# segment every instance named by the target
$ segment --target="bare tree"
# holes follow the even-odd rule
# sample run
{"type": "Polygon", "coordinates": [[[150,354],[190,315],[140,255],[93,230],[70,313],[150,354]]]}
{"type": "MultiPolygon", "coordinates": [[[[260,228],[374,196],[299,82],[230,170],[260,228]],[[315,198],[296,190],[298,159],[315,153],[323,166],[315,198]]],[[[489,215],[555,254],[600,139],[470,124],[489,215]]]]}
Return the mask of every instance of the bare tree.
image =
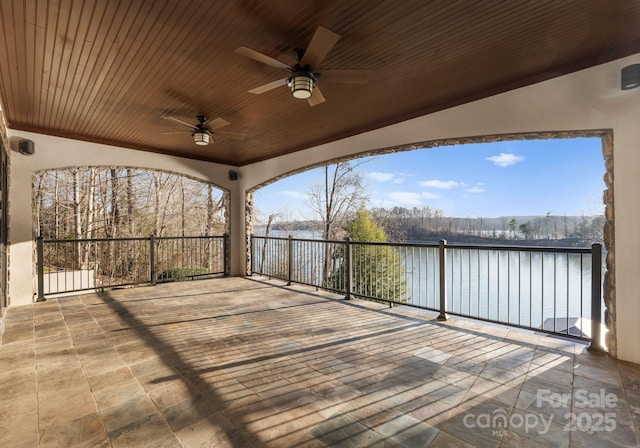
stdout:
{"type": "Polygon", "coordinates": [[[43,186],[45,179],[44,175],[37,180],[35,203],[36,201],[37,223],[37,235],[40,236],[43,234],[44,206],[44,195],[43,186]]]}
{"type": "MultiPolygon", "coordinates": [[[[60,219],[59,206],[60,202],[58,201],[59,193],[59,184],[58,171],[55,171],[54,194],[53,200],[55,209],[54,210],[55,216],[55,220],[54,224],[55,228],[55,234],[54,236],[57,240],[60,236],[59,231],[60,219]]],[[[44,175],[46,173],[43,173],[43,177],[44,175]]]]}
{"type": "Polygon", "coordinates": [[[111,234],[114,238],[119,235],[120,225],[120,219],[119,196],[119,189],[118,174],[115,168],[110,168],[111,192],[111,223],[112,229],[111,234]]]}
{"type": "MultiPolygon", "coordinates": [[[[77,169],[72,170],[73,176],[73,212],[75,227],[74,225],[75,234],[75,238],[79,239],[82,238],[82,228],[81,207],[80,200],[81,194],[80,169],[77,169]]],[[[78,242],[76,251],[78,265],[82,264],[82,244],[78,242]]]]}
{"type": "MultiPolygon", "coordinates": [[[[326,240],[335,239],[346,233],[345,229],[349,219],[361,206],[365,204],[368,198],[361,174],[354,170],[365,161],[354,164],[347,162],[339,162],[333,165],[324,167],[324,183],[312,185],[309,191],[309,208],[319,217],[322,224],[322,237],[326,240]]],[[[327,282],[332,269],[331,263],[334,258],[330,252],[328,244],[325,248],[323,271],[323,284],[327,282]]]]}
{"type": "MultiPolygon", "coordinates": [[[[96,180],[95,178],[96,172],[95,168],[91,168],[89,171],[87,203],[85,218],[86,226],[85,237],[89,239],[93,238],[95,215],[95,186],[96,180]]],[[[88,243],[84,246],[83,263],[87,264],[89,261],[90,244],[88,243]]]]}
{"type": "Polygon", "coordinates": [[[262,252],[260,260],[260,266],[259,268],[260,272],[264,272],[263,267],[264,269],[264,261],[266,257],[267,242],[269,237],[271,228],[273,221],[281,215],[278,213],[271,213],[268,217],[266,226],[264,244],[263,242],[262,252]]]}
{"type": "Polygon", "coordinates": [[[39,173],[34,182],[34,211],[40,215],[45,238],[108,238],[130,236],[148,236],[155,228],[158,235],[201,235],[206,230],[211,236],[223,228],[224,215],[220,212],[223,207],[222,194],[213,187],[208,193],[208,184],[174,174],[151,172],[141,170],[93,167],[58,170],[39,173]],[[205,199],[211,194],[210,207],[205,199]]]}
{"type": "Polygon", "coordinates": [[[158,235],[159,229],[160,203],[161,201],[161,189],[162,185],[160,177],[162,173],[154,173],[153,179],[154,183],[154,208],[153,231],[153,235],[158,235]]]}
{"type": "MultiPolygon", "coordinates": [[[[36,226],[33,231],[47,239],[85,239],[147,236],[155,230],[157,235],[180,236],[209,234],[214,235],[224,229],[224,195],[209,184],[174,174],[108,167],[96,167],[82,168],[74,168],[39,172],[34,181],[34,211],[36,215],[36,226]]],[[[119,275],[136,276],[136,260],[144,256],[139,245],[114,243],[97,244],[81,241],[68,245],[66,250],[55,254],[53,249],[47,262],[54,266],[74,269],[93,261],[93,257],[102,257],[95,266],[100,266],[100,275],[111,276],[115,272],[119,275]]],[[[218,246],[207,240],[207,258],[202,258],[202,264],[214,265],[214,257],[221,255],[218,246]]],[[[190,257],[202,250],[185,242],[183,251],[192,251],[186,257],[190,257]]],[[[175,253],[171,255],[173,261],[179,260],[181,247],[177,246],[175,253]]]]}
{"type": "Polygon", "coordinates": [[[322,223],[322,238],[327,239],[335,239],[343,233],[349,218],[367,201],[368,197],[361,174],[354,171],[362,162],[353,165],[349,162],[339,162],[333,165],[324,167],[324,183],[313,184],[309,191],[309,206],[322,223]]]}
{"type": "Polygon", "coordinates": [[[134,222],[134,207],[133,178],[133,174],[131,169],[126,169],[126,194],[127,212],[128,236],[133,236],[135,231],[134,222]]]}

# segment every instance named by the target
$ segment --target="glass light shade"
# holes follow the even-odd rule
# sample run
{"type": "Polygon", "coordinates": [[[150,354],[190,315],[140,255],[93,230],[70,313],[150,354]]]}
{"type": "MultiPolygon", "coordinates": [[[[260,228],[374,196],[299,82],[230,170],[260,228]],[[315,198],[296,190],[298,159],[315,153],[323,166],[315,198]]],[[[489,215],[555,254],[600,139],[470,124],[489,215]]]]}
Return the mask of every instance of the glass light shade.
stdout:
{"type": "Polygon", "coordinates": [[[198,145],[208,145],[210,141],[210,133],[206,131],[198,130],[193,133],[193,139],[195,144],[198,145]]]}
{"type": "Polygon", "coordinates": [[[293,97],[299,99],[307,99],[311,97],[313,88],[315,84],[315,79],[311,75],[304,73],[299,73],[294,75],[289,79],[288,83],[291,89],[293,97]]]}

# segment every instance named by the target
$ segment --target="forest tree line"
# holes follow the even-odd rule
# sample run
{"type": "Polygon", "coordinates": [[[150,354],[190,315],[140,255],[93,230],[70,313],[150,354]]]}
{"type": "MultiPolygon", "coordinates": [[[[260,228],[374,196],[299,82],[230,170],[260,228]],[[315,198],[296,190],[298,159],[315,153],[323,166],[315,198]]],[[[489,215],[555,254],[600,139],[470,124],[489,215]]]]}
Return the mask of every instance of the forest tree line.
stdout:
{"type": "Polygon", "coordinates": [[[222,191],[209,184],[176,174],[127,168],[101,167],[90,167],[43,171],[35,174],[34,185],[35,234],[48,239],[145,237],[150,235],[163,236],[218,235],[225,232],[224,197],[222,191]]]}
{"type": "MultiPolygon", "coordinates": [[[[526,242],[545,241],[562,244],[578,245],[602,242],[604,222],[604,215],[580,216],[554,215],[550,212],[542,216],[507,216],[492,218],[480,217],[448,217],[439,209],[424,206],[410,208],[398,207],[390,208],[371,208],[370,212],[372,219],[385,230],[390,241],[435,241],[443,238],[455,242],[526,242]]],[[[285,221],[275,222],[272,226],[272,230],[289,231],[302,231],[317,232],[322,223],[312,220],[305,221],[285,221]]]]}

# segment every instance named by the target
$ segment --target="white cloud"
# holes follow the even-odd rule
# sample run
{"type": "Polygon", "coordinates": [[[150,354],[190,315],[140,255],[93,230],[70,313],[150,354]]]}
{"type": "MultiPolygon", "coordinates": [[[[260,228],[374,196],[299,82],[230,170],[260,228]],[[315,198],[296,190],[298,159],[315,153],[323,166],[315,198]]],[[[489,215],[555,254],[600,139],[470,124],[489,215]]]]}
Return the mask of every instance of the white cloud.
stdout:
{"type": "Polygon", "coordinates": [[[465,192],[470,193],[480,193],[484,192],[484,190],[481,186],[477,185],[465,190],[465,192]]]}
{"type": "Polygon", "coordinates": [[[412,192],[390,192],[389,196],[396,204],[394,205],[400,205],[417,206],[422,204],[421,199],[422,197],[420,193],[412,192]]]}
{"type": "Polygon", "coordinates": [[[401,184],[405,182],[405,179],[403,178],[395,178],[391,181],[395,184],[401,184]]]}
{"type": "Polygon", "coordinates": [[[367,175],[375,181],[382,182],[386,182],[391,181],[394,177],[392,173],[378,172],[371,172],[367,175]]]}
{"type": "Polygon", "coordinates": [[[449,189],[458,188],[466,186],[464,183],[451,180],[446,181],[435,179],[432,180],[422,181],[418,183],[421,187],[443,189],[449,189]]]}
{"type": "Polygon", "coordinates": [[[525,159],[523,156],[518,156],[514,154],[508,153],[501,153],[497,155],[485,158],[494,163],[494,165],[501,167],[506,167],[517,164],[525,159]]]}
{"type": "Polygon", "coordinates": [[[302,199],[306,200],[308,198],[307,194],[296,191],[290,191],[286,190],[280,192],[283,196],[296,199],[302,199]]]}
{"type": "Polygon", "coordinates": [[[382,201],[386,207],[391,206],[418,206],[423,205],[423,199],[437,199],[441,196],[430,192],[424,192],[420,193],[418,192],[398,191],[395,192],[391,192],[388,194],[390,201],[386,200],[382,201]]]}

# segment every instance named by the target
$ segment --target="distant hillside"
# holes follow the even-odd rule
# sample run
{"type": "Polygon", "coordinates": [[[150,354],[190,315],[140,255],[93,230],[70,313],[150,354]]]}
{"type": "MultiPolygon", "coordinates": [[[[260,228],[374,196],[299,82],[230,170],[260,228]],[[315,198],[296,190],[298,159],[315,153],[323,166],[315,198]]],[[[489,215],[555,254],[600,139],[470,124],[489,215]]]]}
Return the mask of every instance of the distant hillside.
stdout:
{"type": "MultiPolygon", "coordinates": [[[[604,217],[600,215],[592,216],[557,216],[550,214],[542,216],[505,216],[489,218],[483,217],[444,217],[441,211],[427,207],[409,209],[396,207],[392,209],[384,209],[378,208],[371,210],[372,217],[386,230],[390,241],[437,241],[443,238],[451,242],[486,244],[548,245],[557,246],[582,246],[602,241],[604,217]]],[[[307,220],[303,221],[274,222],[271,229],[281,234],[289,232],[317,232],[321,227],[321,221],[307,220]]],[[[261,226],[256,226],[257,232],[261,226]]]]}

